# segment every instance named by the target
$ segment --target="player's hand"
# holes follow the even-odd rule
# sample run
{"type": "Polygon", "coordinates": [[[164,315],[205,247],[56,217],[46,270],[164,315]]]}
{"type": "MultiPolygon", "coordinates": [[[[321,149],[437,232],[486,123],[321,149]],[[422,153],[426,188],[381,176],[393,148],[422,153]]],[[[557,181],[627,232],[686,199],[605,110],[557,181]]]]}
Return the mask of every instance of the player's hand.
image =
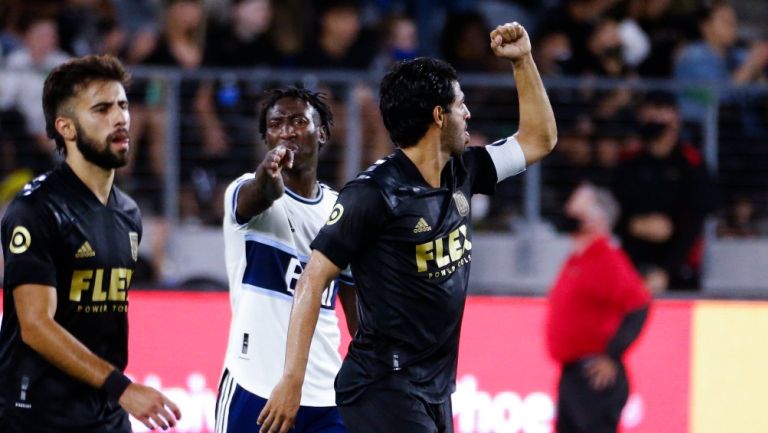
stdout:
{"type": "Polygon", "coordinates": [[[281,172],[284,167],[293,168],[294,151],[282,145],[278,145],[266,154],[262,162],[264,169],[269,176],[274,179],[280,177],[281,172]]]}
{"type": "Polygon", "coordinates": [[[520,60],[531,53],[531,43],[528,35],[523,26],[516,22],[512,22],[497,26],[490,34],[490,45],[495,55],[513,61],[520,60]]]}
{"type": "Polygon", "coordinates": [[[301,383],[283,377],[273,390],[265,406],[259,415],[257,420],[257,424],[261,425],[260,433],[285,433],[294,427],[296,415],[299,409],[301,393],[301,383]]]}
{"type": "Polygon", "coordinates": [[[644,276],[644,281],[651,293],[657,294],[665,292],[668,288],[669,284],[669,277],[666,271],[660,268],[655,268],[648,272],[644,276]]]}
{"type": "Polygon", "coordinates": [[[176,423],[181,417],[181,412],[175,404],[158,391],[152,388],[136,383],[131,383],[121,396],[118,403],[130,414],[140,421],[148,428],[152,430],[159,427],[163,430],[174,427],[176,423]]]}
{"type": "Polygon", "coordinates": [[[615,382],[617,377],[618,367],[615,361],[606,355],[601,355],[589,360],[584,366],[584,373],[593,389],[600,391],[612,386],[615,382]]]}

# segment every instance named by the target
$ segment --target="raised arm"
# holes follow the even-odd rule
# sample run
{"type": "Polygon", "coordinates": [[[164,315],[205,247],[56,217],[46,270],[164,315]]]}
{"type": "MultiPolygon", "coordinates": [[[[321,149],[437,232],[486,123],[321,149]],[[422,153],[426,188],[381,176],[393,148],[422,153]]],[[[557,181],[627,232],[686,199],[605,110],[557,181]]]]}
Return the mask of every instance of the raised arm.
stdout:
{"type": "Polygon", "coordinates": [[[306,370],[311,342],[317,322],[321,305],[322,292],[335,277],[342,271],[321,252],[314,250],[307,265],[296,286],[287,337],[286,355],[283,375],[271,394],[257,421],[261,426],[261,433],[285,433],[294,426],[295,418],[300,404],[301,392],[306,370]]]}
{"type": "Polygon", "coordinates": [[[69,332],[54,320],[57,304],[56,291],[54,287],[34,284],[23,284],[13,289],[14,304],[18,317],[22,341],[49,362],[67,374],[97,389],[103,390],[111,400],[118,401],[120,405],[150,429],[155,429],[153,423],[164,430],[175,425],[176,421],[181,415],[178,408],[160,392],[140,384],[133,383],[112,365],[92,352],[69,332]]]}
{"type": "Polygon", "coordinates": [[[526,30],[517,21],[499,26],[490,33],[491,47],[495,55],[510,60],[513,66],[513,72],[518,92],[520,118],[518,131],[516,136],[525,157],[527,166],[540,160],[552,151],[557,141],[557,130],[554,114],[540,76],[531,54],[531,44],[526,30]]]}
{"type": "Polygon", "coordinates": [[[238,219],[249,219],[261,213],[270,207],[284,192],[284,185],[281,173],[283,167],[293,167],[293,152],[282,145],[278,145],[267,153],[255,171],[255,178],[246,182],[240,187],[237,197],[237,206],[236,211],[238,219]]]}

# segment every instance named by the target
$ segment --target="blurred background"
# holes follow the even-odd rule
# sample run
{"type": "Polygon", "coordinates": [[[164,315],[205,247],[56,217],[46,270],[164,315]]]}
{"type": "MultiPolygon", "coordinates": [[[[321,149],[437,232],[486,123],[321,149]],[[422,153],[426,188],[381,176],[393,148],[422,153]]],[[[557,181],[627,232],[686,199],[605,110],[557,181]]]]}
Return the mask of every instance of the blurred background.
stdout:
{"type": "Polygon", "coordinates": [[[452,0],[282,1],[258,0],[4,0],[0,8],[0,206],[7,203],[25,182],[48,169],[59,159],[45,133],[40,100],[45,73],[70,57],[100,52],[116,55],[129,65],[135,81],[130,89],[133,153],[130,165],[118,172],[118,184],[139,200],[147,227],[136,285],[226,289],[219,231],[224,187],[241,173],[254,170],[265,149],[257,133],[258,100],[265,88],[292,83],[328,93],[336,118],[332,143],[323,150],[320,179],[336,189],[393,148],[377,111],[378,80],[393,62],[421,55],[440,56],[459,69],[471,117],[472,145],[483,145],[515,132],[517,127],[517,99],[509,65],[491,55],[487,34],[496,24],[516,20],[526,26],[557,117],[560,138],[555,154],[522,175],[501,183],[494,197],[478,196],[473,202],[477,244],[472,290],[477,293],[539,293],[545,291],[567,250],[567,241],[558,231],[562,203],[573,187],[584,180],[612,189],[624,211],[615,232],[641,271],[654,279],[660,269],[665,279],[649,281],[658,293],[764,296],[768,291],[768,267],[759,265],[768,255],[768,86],[768,8],[764,1],[640,0],[452,0]]]}
{"type": "MultiPolygon", "coordinates": [[[[267,87],[291,84],[327,92],[336,120],[331,143],[323,149],[319,179],[338,189],[357,172],[393,150],[378,113],[378,81],[394,61],[426,55],[447,59],[459,72],[472,118],[469,123],[473,145],[483,145],[516,132],[518,101],[509,65],[491,55],[487,33],[496,25],[516,20],[526,27],[558,121],[559,142],[551,157],[499,185],[496,196],[473,197],[474,242],[470,291],[474,295],[503,295],[522,309],[521,318],[539,306],[568,251],[568,238],[559,230],[562,203],[574,187],[584,180],[611,189],[623,208],[615,233],[660,300],[658,337],[648,358],[685,366],[674,374],[693,378],[694,351],[701,350],[699,313],[713,302],[731,312],[732,304],[704,299],[751,299],[734,303],[752,312],[768,298],[768,3],[764,0],[3,0],[0,2],[0,211],[29,179],[48,170],[61,159],[46,136],[40,97],[47,72],[70,57],[94,53],[118,55],[131,69],[132,159],[118,172],[117,183],[138,201],[145,217],[140,266],[133,287],[179,291],[169,301],[213,299],[221,310],[220,335],[211,339],[221,355],[226,337],[226,279],[221,230],[223,188],[241,173],[254,170],[265,150],[257,132],[258,100],[267,87]],[[669,346],[671,359],[657,351],[669,346]]],[[[551,431],[466,417],[461,431],[551,431]]],[[[685,425],[667,429],[637,423],[643,406],[634,405],[635,424],[624,424],[628,430],[661,432],[702,431],[718,424],[701,421],[697,431],[687,416],[685,425]]],[[[204,375],[179,377],[180,387],[207,395],[215,391],[216,367],[204,375]]],[[[470,320],[467,329],[538,326],[539,315],[531,321],[477,324],[470,320]]],[[[737,338],[765,337],[768,324],[745,324],[737,338]]],[[[747,428],[710,431],[768,431],[768,418],[747,428]]],[[[741,323],[716,308],[714,324],[741,323]]],[[[688,401],[694,386],[687,382],[673,401],[688,401]]],[[[508,343],[530,346],[532,336],[509,337],[508,343]]],[[[676,382],[665,375],[649,383],[648,389],[676,382]]],[[[766,359],[738,351],[739,359],[766,359]]],[[[152,292],[131,299],[154,299],[152,292]]],[[[702,414],[719,413],[696,405],[702,414]]],[[[498,314],[509,321],[509,309],[498,314]]]]}

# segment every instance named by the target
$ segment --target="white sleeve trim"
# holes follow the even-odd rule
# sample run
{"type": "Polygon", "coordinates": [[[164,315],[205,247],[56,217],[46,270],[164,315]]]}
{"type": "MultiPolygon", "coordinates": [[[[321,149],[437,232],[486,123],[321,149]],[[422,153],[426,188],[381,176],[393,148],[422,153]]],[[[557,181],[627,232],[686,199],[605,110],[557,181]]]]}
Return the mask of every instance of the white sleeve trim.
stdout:
{"type": "Polygon", "coordinates": [[[495,166],[497,175],[497,183],[509,177],[519,174],[526,170],[526,162],[524,154],[518,141],[513,135],[504,140],[500,140],[494,143],[484,146],[489,154],[495,166]]]}
{"type": "Polygon", "coordinates": [[[240,223],[237,219],[236,214],[239,191],[242,185],[247,181],[255,178],[254,173],[246,173],[230,183],[225,192],[225,218],[229,219],[238,229],[246,226],[248,222],[240,223]]]}

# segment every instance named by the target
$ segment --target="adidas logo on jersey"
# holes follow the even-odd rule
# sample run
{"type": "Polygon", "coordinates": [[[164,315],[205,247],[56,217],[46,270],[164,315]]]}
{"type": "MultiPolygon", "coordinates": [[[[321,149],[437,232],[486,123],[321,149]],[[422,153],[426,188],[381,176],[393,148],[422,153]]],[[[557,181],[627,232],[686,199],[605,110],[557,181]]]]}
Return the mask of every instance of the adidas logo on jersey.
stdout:
{"type": "Polygon", "coordinates": [[[86,258],[93,257],[97,254],[95,252],[88,241],[85,241],[83,245],[79,248],[75,255],[75,258],[86,258]]]}
{"type": "Polygon", "coordinates": [[[413,230],[413,233],[417,234],[427,232],[432,230],[432,229],[424,219],[425,218],[420,218],[413,230]]]}

